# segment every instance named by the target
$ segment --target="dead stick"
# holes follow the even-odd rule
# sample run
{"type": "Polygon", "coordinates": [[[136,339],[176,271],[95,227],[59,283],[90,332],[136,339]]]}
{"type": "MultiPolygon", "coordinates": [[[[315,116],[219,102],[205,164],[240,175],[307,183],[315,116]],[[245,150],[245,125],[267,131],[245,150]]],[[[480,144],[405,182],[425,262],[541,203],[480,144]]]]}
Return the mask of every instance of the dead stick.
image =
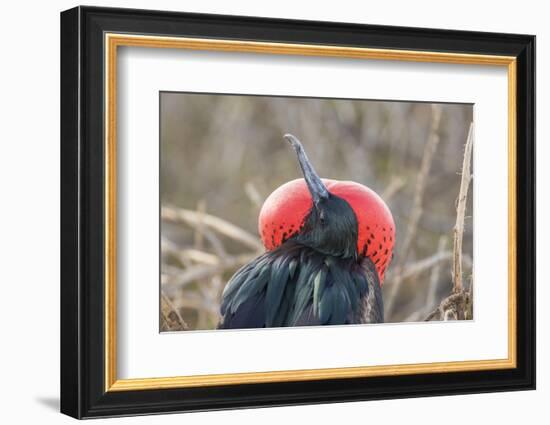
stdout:
{"type": "Polygon", "coordinates": [[[387,203],[392,199],[394,195],[404,187],[406,182],[404,178],[402,177],[397,177],[393,176],[390,182],[383,192],[381,197],[387,203]]]}
{"type": "MultiPolygon", "coordinates": [[[[432,270],[430,278],[430,285],[427,297],[425,308],[425,314],[433,307],[436,301],[435,296],[436,298],[437,287],[439,282],[440,272],[440,264],[438,263],[432,270]]],[[[447,237],[444,235],[442,235],[439,240],[438,245],[438,253],[444,252],[447,242],[447,237]]]]}
{"type": "Polygon", "coordinates": [[[470,307],[472,302],[472,294],[463,290],[462,277],[462,244],[464,229],[464,221],[468,191],[469,185],[472,178],[471,169],[471,160],[473,141],[473,122],[470,126],[464,152],[461,181],[457,203],[457,217],[454,229],[453,260],[452,273],[453,287],[450,295],[444,299],[436,309],[426,317],[425,321],[429,321],[437,317],[441,320],[457,319],[462,320],[468,317],[467,311],[470,307]]]}
{"type": "Polygon", "coordinates": [[[194,234],[194,247],[199,250],[203,249],[203,242],[204,234],[203,230],[204,226],[203,219],[204,215],[206,212],[206,201],[200,199],[197,204],[197,219],[198,217],[197,223],[194,234]]]}
{"type": "Polygon", "coordinates": [[[253,235],[231,223],[220,218],[206,213],[200,216],[196,211],[164,206],[161,209],[161,219],[174,222],[182,222],[188,225],[196,227],[200,220],[206,226],[225,236],[241,243],[257,251],[262,251],[263,247],[259,240],[259,238],[253,235]]]}
{"type": "Polygon", "coordinates": [[[402,272],[407,260],[412,242],[416,236],[416,232],[419,220],[422,214],[422,205],[424,193],[434,154],[440,141],[439,132],[442,110],[440,105],[432,105],[432,120],[430,132],[428,139],[425,143],[422,160],[416,183],[415,191],[411,213],[406,235],[400,249],[401,255],[398,263],[395,269],[396,272],[390,294],[386,304],[386,313],[389,317],[393,310],[395,304],[395,300],[400,288],[402,281],[402,272]]]}
{"type": "Polygon", "coordinates": [[[457,203],[457,215],[454,230],[453,259],[453,293],[457,293],[461,292],[463,288],[462,279],[462,247],[464,228],[464,222],[469,186],[472,178],[471,171],[471,158],[473,142],[473,122],[470,126],[467,141],[465,146],[460,187],[457,203]]]}

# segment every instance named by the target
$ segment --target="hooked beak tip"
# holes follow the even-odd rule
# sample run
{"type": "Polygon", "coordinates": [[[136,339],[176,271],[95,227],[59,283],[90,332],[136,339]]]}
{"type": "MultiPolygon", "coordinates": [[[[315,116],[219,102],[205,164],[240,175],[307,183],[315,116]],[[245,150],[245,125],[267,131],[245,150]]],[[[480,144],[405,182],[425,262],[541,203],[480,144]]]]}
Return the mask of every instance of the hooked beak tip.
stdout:
{"type": "Polygon", "coordinates": [[[288,133],[283,136],[283,137],[293,148],[298,149],[302,147],[301,143],[299,141],[294,135],[288,133]]]}
{"type": "Polygon", "coordinates": [[[319,203],[321,199],[328,198],[329,194],[324,184],[315,171],[308,158],[300,141],[293,135],[288,133],[283,136],[285,140],[287,140],[296,152],[298,159],[301,168],[306,182],[315,204],[319,203]]]}

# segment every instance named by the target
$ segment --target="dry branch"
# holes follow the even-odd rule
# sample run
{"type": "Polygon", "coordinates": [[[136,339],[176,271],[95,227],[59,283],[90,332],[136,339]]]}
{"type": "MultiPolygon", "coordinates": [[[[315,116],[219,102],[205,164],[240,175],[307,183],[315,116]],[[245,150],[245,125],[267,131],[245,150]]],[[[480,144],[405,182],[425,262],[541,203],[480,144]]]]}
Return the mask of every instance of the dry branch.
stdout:
{"type": "Polygon", "coordinates": [[[467,319],[472,317],[472,296],[471,289],[474,282],[471,282],[469,290],[464,290],[462,282],[462,244],[464,229],[464,221],[467,199],[469,185],[472,178],[471,171],[471,158],[473,142],[473,124],[471,124],[469,130],[464,152],[464,156],[462,168],[461,184],[457,201],[457,214],[456,223],[454,229],[453,260],[452,274],[453,284],[452,290],[450,295],[441,301],[440,305],[426,317],[425,321],[429,321],[437,318],[439,320],[448,320],[467,319]]]}
{"type": "Polygon", "coordinates": [[[162,264],[162,270],[165,271],[166,260],[165,262],[166,257],[171,257],[176,259],[179,263],[185,267],[191,266],[191,262],[184,256],[181,253],[176,244],[163,235],[161,235],[161,242],[162,264]]]}
{"type": "Polygon", "coordinates": [[[206,201],[200,199],[197,205],[197,223],[195,228],[194,239],[194,244],[195,248],[199,250],[203,248],[204,226],[203,219],[206,212],[206,201]]]}
{"type": "Polygon", "coordinates": [[[461,292],[463,288],[462,281],[462,245],[464,229],[464,222],[469,185],[472,178],[471,171],[471,158],[473,142],[473,122],[469,129],[468,136],[464,152],[460,190],[457,202],[457,214],[456,223],[454,228],[453,267],[453,292],[457,293],[461,292]]]}
{"type": "Polygon", "coordinates": [[[183,270],[177,275],[173,276],[167,281],[163,282],[163,286],[166,286],[165,290],[171,292],[181,289],[195,281],[212,278],[225,272],[242,266],[252,260],[257,255],[254,253],[252,254],[245,254],[232,257],[226,257],[223,261],[216,265],[210,265],[200,264],[183,270]]]}
{"type": "Polygon", "coordinates": [[[388,278],[395,280],[403,280],[418,274],[436,266],[443,262],[452,258],[452,253],[449,251],[444,251],[440,252],[437,252],[429,257],[405,265],[399,277],[394,274],[389,274],[388,278]]]}
{"type": "Polygon", "coordinates": [[[400,177],[397,177],[393,176],[388,185],[384,190],[381,197],[387,203],[391,200],[396,193],[404,187],[406,182],[404,178],[400,177]]]}
{"type": "Polygon", "coordinates": [[[250,181],[245,184],[245,185],[244,189],[247,196],[251,202],[254,207],[258,210],[262,207],[263,203],[263,199],[255,185],[251,182],[250,181]]]}
{"type": "Polygon", "coordinates": [[[220,259],[219,256],[203,251],[196,249],[184,249],[180,251],[180,255],[190,261],[203,264],[216,265],[220,263],[220,259]]]}
{"type": "Polygon", "coordinates": [[[460,317],[460,312],[462,312],[466,309],[468,304],[471,302],[469,294],[466,292],[462,292],[460,293],[452,294],[445,298],[436,309],[429,314],[424,320],[426,321],[430,321],[437,318],[437,320],[455,320],[460,317]]]}
{"type": "MultiPolygon", "coordinates": [[[[424,314],[427,314],[429,311],[435,305],[436,299],[435,299],[440,276],[440,264],[433,267],[430,277],[430,284],[425,307],[424,314]]],[[[444,235],[442,235],[439,240],[438,245],[438,253],[444,252],[447,244],[447,237],[444,235]]]]}
{"type": "Polygon", "coordinates": [[[207,214],[200,214],[195,211],[171,207],[162,206],[161,211],[161,219],[177,223],[183,223],[189,226],[196,227],[199,223],[203,223],[204,225],[229,238],[257,251],[261,251],[263,248],[257,237],[227,221],[215,216],[207,214]]]}
{"type": "Polygon", "coordinates": [[[190,329],[179,313],[165,294],[161,292],[161,310],[160,314],[161,324],[161,331],[182,331],[190,329]]]}
{"type": "MultiPolygon", "coordinates": [[[[205,328],[218,320],[219,300],[225,283],[224,274],[232,272],[248,262],[259,254],[263,247],[257,238],[244,230],[224,220],[206,213],[206,204],[199,202],[197,211],[193,211],[163,206],[161,210],[161,217],[164,221],[179,225],[184,225],[193,231],[193,243],[188,247],[181,247],[163,235],[161,240],[163,257],[161,281],[163,294],[177,312],[181,308],[195,309],[197,321],[193,328],[205,328]],[[253,251],[237,255],[229,255],[222,242],[222,236],[253,249],[253,251]],[[196,289],[185,291],[186,287],[193,283],[197,283],[196,289]],[[177,261],[172,264],[165,262],[168,257],[177,261]],[[204,240],[209,242],[210,248],[204,244],[204,240]],[[182,297],[186,298],[184,303],[180,302],[182,297]]],[[[170,330],[175,326],[167,321],[170,317],[161,315],[162,330],[170,330]]]]}
{"type": "Polygon", "coordinates": [[[416,184],[409,222],[405,238],[400,249],[400,258],[395,268],[396,272],[392,285],[390,295],[386,303],[386,314],[391,315],[402,281],[403,270],[409,255],[411,245],[416,235],[419,220],[422,214],[422,206],[424,194],[434,154],[440,141],[439,130],[442,112],[441,106],[434,104],[432,107],[432,118],[430,134],[425,144],[420,168],[416,184]]]}

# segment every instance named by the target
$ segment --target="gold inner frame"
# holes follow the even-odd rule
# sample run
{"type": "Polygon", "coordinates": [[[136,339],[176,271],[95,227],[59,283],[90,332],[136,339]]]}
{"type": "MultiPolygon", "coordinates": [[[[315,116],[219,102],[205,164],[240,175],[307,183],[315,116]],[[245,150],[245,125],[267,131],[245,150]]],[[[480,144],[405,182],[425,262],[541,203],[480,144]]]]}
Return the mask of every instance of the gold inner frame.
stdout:
{"type": "Polygon", "coordinates": [[[512,56],[502,56],[385,49],[379,49],[317,45],[170,37],[105,33],[105,141],[105,290],[105,391],[121,391],[261,383],[413,374],[504,369],[516,368],[516,201],[516,58],[512,56]],[[508,76],[508,276],[508,357],[504,359],[426,363],[263,372],[126,379],[118,379],[116,369],[117,356],[116,293],[117,260],[116,225],[117,198],[116,193],[116,152],[117,50],[119,46],[240,52],[271,54],[333,57],[420,62],[502,66],[507,68],[508,76]]]}

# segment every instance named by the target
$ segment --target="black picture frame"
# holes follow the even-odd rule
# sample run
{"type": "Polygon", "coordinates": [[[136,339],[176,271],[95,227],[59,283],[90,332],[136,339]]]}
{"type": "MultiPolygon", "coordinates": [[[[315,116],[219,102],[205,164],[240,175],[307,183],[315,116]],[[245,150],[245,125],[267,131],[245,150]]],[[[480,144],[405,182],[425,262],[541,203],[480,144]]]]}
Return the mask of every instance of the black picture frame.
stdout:
{"type": "Polygon", "coordinates": [[[474,32],[229,16],[123,9],[77,7],[61,13],[61,412],[79,418],[210,410],[250,407],[320,403],[535,389],[535,37],[530,35],[474,32]],[[303,43],[324,45],[514,56],[517,61],[517,367],[512,369],[288,382],[110,392],[105,392],[104,291],[104,145],[104,32],[132,33],[239,40],[255,40],[279,43],[303,43]]]}

